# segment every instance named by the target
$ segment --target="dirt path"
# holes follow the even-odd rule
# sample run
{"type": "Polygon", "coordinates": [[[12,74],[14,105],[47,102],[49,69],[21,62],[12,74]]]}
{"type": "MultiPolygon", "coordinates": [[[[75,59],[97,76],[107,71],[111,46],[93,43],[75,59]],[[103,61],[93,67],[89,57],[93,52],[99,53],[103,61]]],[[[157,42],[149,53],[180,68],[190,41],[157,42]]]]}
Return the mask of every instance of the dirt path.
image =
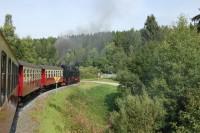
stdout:
{"type": "Polygon", "coordinates": [[[83,80],[80,82],[88,82],[93,83],[104,84],[116,86],[119,86],[119,83],[117,83],[106,81],[91,81],[83,80]]]}

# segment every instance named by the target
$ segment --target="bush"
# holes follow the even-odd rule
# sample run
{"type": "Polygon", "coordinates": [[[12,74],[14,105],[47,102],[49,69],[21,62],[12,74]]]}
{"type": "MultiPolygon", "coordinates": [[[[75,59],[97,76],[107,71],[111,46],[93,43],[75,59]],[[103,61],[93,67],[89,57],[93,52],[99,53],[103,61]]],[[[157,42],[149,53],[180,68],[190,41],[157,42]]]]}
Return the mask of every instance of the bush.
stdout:
{"type": "Polygon", "coordinates": [[[175,127],[177,132],[200,132],[200,89],[187,89],[183,94],[183,96],[179,98],[179,105],[181,108],[179,112],[179,116],[178,121],[179,122],[175,123],[175,127]]]}
{"type": "Polygon", "coordinates": [[[90,66],[88,67],[80,67],[80,77],[83,79],[98,78],[98,73],[101,71],[99,69],[95,67],[90,66]]]}
{"type": "Polygon", "coordinates": [[[163,120],[165,113],[163,107],[158,100],[153,100],[146,94],[142,94],[144,95],[140,95],[132,96],[130,95],[123,98],[117,100],[117,103],[119,110],[118,112],[113,112],[111,115],[112,131],[118,133],[129,133],[127,132],[135,133],[133,132],[140,133],[153,132],[157,131],[161,128],[163,124],[163,120]]]}

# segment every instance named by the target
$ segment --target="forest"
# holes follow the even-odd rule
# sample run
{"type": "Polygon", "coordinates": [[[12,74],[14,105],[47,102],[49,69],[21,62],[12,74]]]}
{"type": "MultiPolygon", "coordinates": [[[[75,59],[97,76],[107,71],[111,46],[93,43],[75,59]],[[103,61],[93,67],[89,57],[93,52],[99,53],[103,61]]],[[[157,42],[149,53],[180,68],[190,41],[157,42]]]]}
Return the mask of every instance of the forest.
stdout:
{"type": "Polygon", "coordinates": [[[34,39],[30,37],[20,38],[16,35],[14,26],[12,20],[12,15],[6,15],[4,24],[1,28],[1,30],[10,44],[17,57],[22,60],[32,63],[54,65],[59,65],[63,63],[70,64],[78,63],[81,66],[87,67],[92,66],[104,73],[117,73],[116,79],[120,84],[119,88],[120,94],[115,100],[116,104],[113,111],[110,116],[111,132],[121,133],[136,132],[140,133],[153,132],[177,132],[179,133],[200,132],[200,33],[200,15],[193,17],[192,21],[188,20],[183,16],[179,17],[175,25],[161,26],[158,24],[154,15],[149,15],[146,20],[143,28],[139,30],[131,29],[127,31],[103,32],[101,33],[63,36],[55,38],[51,37],[38,39],[34,39]]]}

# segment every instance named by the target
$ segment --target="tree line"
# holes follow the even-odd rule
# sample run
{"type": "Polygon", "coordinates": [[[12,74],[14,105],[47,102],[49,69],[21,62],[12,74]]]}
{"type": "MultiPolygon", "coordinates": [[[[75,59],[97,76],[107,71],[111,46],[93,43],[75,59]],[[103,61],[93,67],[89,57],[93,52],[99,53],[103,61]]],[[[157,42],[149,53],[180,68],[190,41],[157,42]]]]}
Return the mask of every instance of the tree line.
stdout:
{"type": "Polygon", "coordinates": [[[122,95],[116,99],[116,106],[111,116],[110,120],[112,124],[111,131],[120,133],[133,132],[162,132],[166,133],[171,132],[185,133],[194,132],[200,132],[200,86],[199,82],[200,76],[200,43],[199,26],[200,18],[195,16],[192,20],[197,21],[193,24],[189,23],[184,16],[180,16],[176,24],[172,26],[159,26],[154,16],[152,15],[147,17],[144,28],[139,31],[128,31],[116,33],[113,41],[108,51],[111,59],[111,64],[118,74],[117,80],[121,83],[119,89],[122,95]],[[134,41],[134,36],[139,36],[134,41]]]}
{"type": "Polygon", "coordinates": [[[11,47],[13,51],[19,60],[22,60],[30,63],[39,64],[45,64],[54,65],[58,62],[56,62],[57,56],[56,49],[54,46],[54,44],[56,40],[56,38],[52,37],[38,39],[34,39],[29,36],[24,38],[19,38],[17,34],[15,32],[16,28],[13,24],[12,19],[12,15],[8,14],[5,17],[5,21],[3,26],[0,29],[4,35],[6,40],[7,40],[11,47]]]}
{"type": "Polygon", "coordinates": [[[197,15],[191,20],[195,22],[190,24],[184,16],[180,16],[176,24],[171,26],[159,26],[154,15],[148,16],[143,28],[139,30],[132,29],[127,31],[123,31],[72,36],[53,38],[33,39],[29,37],[20,39],[15,33],[15,28],[12,23],[12,16],[7,15],[4,26],[1,29],[9,43],[10,43],[18,58],[29,62],[41,64],[59,64],[58,62],[68,63],[77,62],[82,66],[92,66],[97,68],[101,71],[107,73],[117,73],[117,79],[120,83],[119,91],[121,95],[115,99],[116,105],[110,117],[111,126],[109,131],[114,132],[124,133],[129,132],[185,132],[200,132],[200,56],[200,37],[199,33],[200,21],[200,15],[197,15]]]}

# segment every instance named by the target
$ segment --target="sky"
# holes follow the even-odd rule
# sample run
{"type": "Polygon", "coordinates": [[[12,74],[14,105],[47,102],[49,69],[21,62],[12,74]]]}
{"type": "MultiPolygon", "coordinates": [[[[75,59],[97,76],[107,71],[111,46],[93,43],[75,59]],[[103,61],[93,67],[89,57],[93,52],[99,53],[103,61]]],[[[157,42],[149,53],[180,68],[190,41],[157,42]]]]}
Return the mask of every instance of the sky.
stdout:
{"type": "Polygon", "coordinates": [[[117,31],[128,30],[132,28],[137,29],[143,28],[146,19],[148,15],[154,14],[160,26],[161,25],[174,25],[180,15],[184,15],[190,20],[194,16],[200,12],[198,9],[200,8],[200,0],[0,0],[0,26],[2,26],[4,22],[5,14],[11,14],[13,18],[13,23],[16,28],[16,32],[19,37],[23,37],[30,36],[34,38],[38,38],[52,36],[56,37],[61,35],[70,34],[91,33],[105,31],[117,31]]]}

